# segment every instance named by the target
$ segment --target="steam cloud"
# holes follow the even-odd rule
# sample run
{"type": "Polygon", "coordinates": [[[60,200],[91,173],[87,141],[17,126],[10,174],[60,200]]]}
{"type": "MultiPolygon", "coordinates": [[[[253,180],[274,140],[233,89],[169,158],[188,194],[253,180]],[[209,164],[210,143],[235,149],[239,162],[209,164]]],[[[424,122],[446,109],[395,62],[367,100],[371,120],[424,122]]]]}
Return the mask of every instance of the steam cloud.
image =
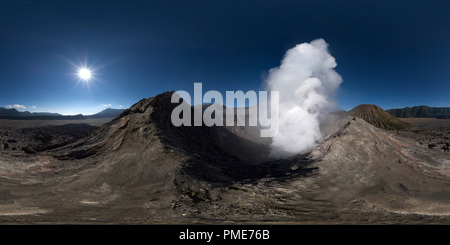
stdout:
{"type": "Polygon", "coordinates": [[[271,151],[271,156],[276,157],[289,157],[299,153],[305,152],[315,146],[322,138],[322,134],[320,130],[320,121],[337,105],[333,100],[333,95],[342,82],[342,78],[334,69],[337,64],[334,58],[328,52],[328,44],[322,39],[318,39],[308,43],[302,43],[287,51],[279,67],[270,70],[266,82],[267,91],[279,91],[279,111],[280,115],[279,122],[279,131],[277,135],[272,138],[271,151]]]}

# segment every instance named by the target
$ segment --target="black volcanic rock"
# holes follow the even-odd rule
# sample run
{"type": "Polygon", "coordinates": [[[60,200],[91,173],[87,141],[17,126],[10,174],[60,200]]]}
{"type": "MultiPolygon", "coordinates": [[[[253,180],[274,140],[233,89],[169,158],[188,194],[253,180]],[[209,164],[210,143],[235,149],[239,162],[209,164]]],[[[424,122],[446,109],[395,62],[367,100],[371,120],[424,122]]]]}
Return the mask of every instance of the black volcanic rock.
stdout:
{"type": "Polygon", "coordinates": [[[401,109],[390,109],[385,111],[392,115],[399,118],[431,118],[446,119],[450,119],[450,108],[448,107],[430,107],[422,105],[423,106],[408,107],[401,109]]]}
{"type": "Polygon", "coordinates": [[[409,127],[409,124],[397,118],[386,112],[378,106],[376,105],[363,104],[357,106],[348,112],[349,117],[350,116],[363,118],[367,122],[379,128],[391,130],[405,129],[405,128],[409,127]]]}

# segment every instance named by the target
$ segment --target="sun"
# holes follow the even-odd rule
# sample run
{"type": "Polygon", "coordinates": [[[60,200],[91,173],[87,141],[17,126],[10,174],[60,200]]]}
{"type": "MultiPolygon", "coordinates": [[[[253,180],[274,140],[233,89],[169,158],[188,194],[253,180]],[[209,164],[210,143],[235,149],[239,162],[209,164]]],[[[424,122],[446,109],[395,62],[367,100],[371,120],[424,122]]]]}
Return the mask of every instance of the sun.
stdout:
{"type": "Polygon", "coordinates": [[[79,69],[78,75],[80,78],[81,79],[87,81],[92,77],[91,71],[89,69],[85,68],[80,68],[82,69],[79,69]]]}
{"type": "Polygon", "coordinates": [[[94,64],[97,62],[88,62],[87,54],[77,58],[77,62],[69,59],[61,55],[59,56],[65,61],[72,66],[73,73],[67,74],[73,76],[73,78],[76,82],[74,88],[81,85],[89,90],[92,85],[96,85],[97,82],[102,82],[96,77],[99,75],[98,71],[106,65],[99,66],[94,64]]]}

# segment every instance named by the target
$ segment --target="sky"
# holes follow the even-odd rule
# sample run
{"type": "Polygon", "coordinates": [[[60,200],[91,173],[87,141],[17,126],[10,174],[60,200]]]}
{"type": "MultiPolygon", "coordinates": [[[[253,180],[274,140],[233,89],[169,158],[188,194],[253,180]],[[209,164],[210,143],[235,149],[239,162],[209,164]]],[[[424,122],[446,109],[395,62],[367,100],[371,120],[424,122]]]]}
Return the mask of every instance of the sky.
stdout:
{"type": "Polygon", "coordinates": [[[192,1],[170,0],[159,1],[39,0],[1,0],[0,8],[0,107],[15,108],[19,110],[55,112],[63,114],[92,114],[107,108],[127,108],[143,98],[148,98],[163,92],[182,90],[192,92],[194,83],[202,83],[204,92],[209,90],[226,91],[260,91],[270,69],[279,66],[286,52],[296,45],[322,38],[329,44],[329,52],[336,60],[336,70],[344,79],[335,97],[340,109],[349,110],[360,104],[376,104],[385,109],[422,105],[437,107],[450,107],[450,27],[450,1],[397,1],[393,0],[341,1],[324,0],[272,1],[262,0],[192,1]],[[80,80],[77,69],[83,66],[91,67],[93,77],[88,81],[80,80]]]}

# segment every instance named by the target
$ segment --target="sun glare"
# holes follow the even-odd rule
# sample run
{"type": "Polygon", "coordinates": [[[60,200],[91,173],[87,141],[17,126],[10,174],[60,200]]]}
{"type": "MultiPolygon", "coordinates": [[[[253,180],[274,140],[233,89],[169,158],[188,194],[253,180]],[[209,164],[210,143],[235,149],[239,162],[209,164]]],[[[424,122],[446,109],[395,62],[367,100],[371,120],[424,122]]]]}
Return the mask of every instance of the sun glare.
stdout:
{"type": "Polygon", "coordinates": [[[95,81],[96,82],[100,80],[97,78],[98,73],[97,72],[101,67],[97,66],[93,66],[95,62],[91,64],[89,64],[86,55],[83,59],[78,58],[78,62],[74,62],[71,60],[63,56],[59,56],[62,58],[67,62],[72,65],[72,71],[74,72],[69,74],[73,77],[76,82],[74,88],[79,85],[81,85],[89,90],[91,85],[95,85],[95,81]]]}
{"type": "Polygon", "coordinates": [[[83,68],[81,69],[80,69],[78,74],[81,79],[84,80],[89,80],[91,77],[91,71],[89,69],[83,68]]]}

